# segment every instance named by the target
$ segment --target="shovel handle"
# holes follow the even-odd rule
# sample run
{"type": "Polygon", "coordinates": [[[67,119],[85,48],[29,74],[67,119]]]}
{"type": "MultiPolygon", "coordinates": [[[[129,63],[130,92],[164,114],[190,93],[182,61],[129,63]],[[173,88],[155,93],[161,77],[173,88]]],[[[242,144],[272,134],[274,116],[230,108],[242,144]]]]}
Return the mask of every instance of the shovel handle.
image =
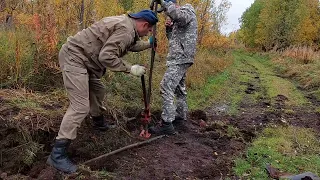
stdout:
{"type": "Polygon", "coordinates": [[[146,111],[148,107],[147,96],[146,87],[144,74],[143,76],[142,74],[141,79],[143,93],[143,97],[145,108],[146,111]]]}

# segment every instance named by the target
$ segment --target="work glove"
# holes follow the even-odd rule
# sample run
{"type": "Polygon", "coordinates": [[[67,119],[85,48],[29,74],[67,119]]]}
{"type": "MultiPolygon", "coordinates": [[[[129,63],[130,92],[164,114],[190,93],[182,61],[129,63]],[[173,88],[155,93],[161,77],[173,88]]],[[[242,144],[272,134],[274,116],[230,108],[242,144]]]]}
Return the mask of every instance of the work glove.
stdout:
{"type": "Polygon", "coordinates": [[[132,75],[140,77],[141,76],[146,73],[146,68],[143,66],[138,65],[134,65],[132,66],[131,67],[130,73],[132,74],[132,75]]]}
{"type": "Polygon", "coordinates": [[[149,42],[152,48],[153,44],[154,45],[154,49],[158,48],[157,47],[157,38],[154,37],[154,36],[150,36],[152,37],[149,37],[149,42]]]}

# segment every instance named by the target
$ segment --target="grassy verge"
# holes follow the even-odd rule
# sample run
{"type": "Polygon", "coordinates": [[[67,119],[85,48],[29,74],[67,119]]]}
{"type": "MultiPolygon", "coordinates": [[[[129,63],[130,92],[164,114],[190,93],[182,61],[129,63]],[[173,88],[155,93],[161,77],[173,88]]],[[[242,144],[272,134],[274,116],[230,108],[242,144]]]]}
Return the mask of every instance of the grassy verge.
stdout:
{"type": "Polygon", "coordinates": [[[287,105],[298,106],[309,103],[301,92],[297,90],[296,85],[292,82],[277,76],[275,72],[275,68],[272,64],[269,57],[254,54],[250,54],[242,51],[234,51],[232,54],[233,57],[228,57],[232,65],[227,68],[222,72],[208,78],[205,84],[196,88],[192,88],[189,92],[188,101],[190,110],[206,108],[212,104],[228,104],[228,114],[237,114],[239,110],[240,105],[244,99],[247,102],[255,103],[262,99],[270,99],[273,106],[276,102],[276,96],[281,95],[288,97],[287,105]],[[247,96],[245,91],[250,86],[257,86],[257,90],[253,92],[253,96],[247,96]]]}
{"type": "Polygon", "coordinates": [[[311,95],[320,101],[320,96],[316,93],[320,86],[320,53],[315,51],[311,48],[305,47],[293,47],[288,49],[281,53],[273,54],[272,59],[273,64],[279,69],[284,77],[288,77],[293,79],[297,81],[300,87],[306,90],[310,91],[311,95]]]}
{"type": "Polygon", "coordinates": [[[221,95],[223,94],[225,90],[225,86],[224,85],[228,79],[230,75],[227,71],[226,71],[214,76],[208,78],[207,83],[203,86],[198,89],[193,90],[189,91],[188,100],[189,109],[191,110],[207,108],[210,103],[221,100],[223,96],[221,95]]]}
{"type": "Polygon", "coordinates": [[[282,171],[294,174],[297,174],[309,171],[319,175],[320,171],[320,158],[318,155],[320,151],[320,144],[315,133],[312,129],[307,129],[290,126],[288,127],[272,127],[266,128],[256,140],[252,144],[248,149],[244,157],[236,159],[234,170],[237,176],[246,179],[268,179],[267,173],[265,170],[266,164],[271,164],[273,167],[278,168],[282,171]]]}
{"type": "MultiPolygon", "coordinates": [[[[245,59],[247,63],[248,63],[256,69],[260,76],[261,84],[266,91],[268,97],[272,99],[279,95],[283,95],[287,97],[288,99],[289,100],[285,103],[288,105],[295,106],[299,106],[307,104],[308,102],[305,98],[303,94],[298,90],[295,83],[286,79],[279,77],[275,72],[276,67],[272,62],[270,57],[269,56],[265,56],[254,54],[236,53],[235,56],[239,58],[245,59]]],[[[274,100],[272,100],[271,103],[274,104],[274,100]]]]}

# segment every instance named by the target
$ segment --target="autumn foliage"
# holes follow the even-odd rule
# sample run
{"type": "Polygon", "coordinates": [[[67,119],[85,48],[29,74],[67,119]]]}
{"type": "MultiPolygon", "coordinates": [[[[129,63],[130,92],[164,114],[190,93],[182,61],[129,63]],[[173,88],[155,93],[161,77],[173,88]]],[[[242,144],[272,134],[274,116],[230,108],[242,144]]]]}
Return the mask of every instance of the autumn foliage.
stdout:
{"type": "MultiPolygon", "coordinates": [[[[60,73],[57,57],[61,46],[66,40],[68,36],[73,35],[80,30],[89,26],[94,22],[104,17],[129,13],[139,11],[143,9],[149,9],[149,1],[141,0],[37,0],[5,0],[0,2],[0,39],[2,43],[0,46],[0,65],[2,69],[0,76],[1,87],[25,86],[41,90],[46,89],[61,83],[61,78],[56,78],[60,73]]],[[[197,13],[199,28],[199,47],[204,48],[223,48],[228,46],[228,39],[220,34],[221,25],[226,21],[225,15],[231,4],[226,0],[219,1],[213,0],[181,0],[179,4],[189,3],[193,5],[197,13]]],[[[159,14],[160,23],[158,23],[157,30],[158,45],[157,52],[161,57],[165,57],[168,48],[164,25],[165,15],[159,14]]]]}
{"type": "Polygon", "coordinates": [[[238,32],[238,37],[249,47],[254,47],[266,50],[282,50],[290,46],[311,46],[319,48],[320,36],[319,34],[320,30],[320,17],[319,0],[255,0],[253,4],[243,14],[241,18],[242,23],[241,28],[238,32]]]}

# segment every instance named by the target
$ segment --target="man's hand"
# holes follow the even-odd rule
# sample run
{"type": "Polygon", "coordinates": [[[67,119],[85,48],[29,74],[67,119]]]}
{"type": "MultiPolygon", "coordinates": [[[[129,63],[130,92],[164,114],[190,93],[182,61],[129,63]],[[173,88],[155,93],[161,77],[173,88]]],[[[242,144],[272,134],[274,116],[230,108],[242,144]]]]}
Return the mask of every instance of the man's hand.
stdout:
{"type": "Polygon", "coordinates": [[[146,73],[146,68],[143,66],[138,65],[134,65],[132,66],[131,67],[130,73],[132,74],[132,75],[140,77],[141,76],[146,73]]]}
{"type": "Polygon", "coordinates": [[[149,37],[149,42],[152,48],[153,46],[154,44],[154,49],[158,48],[157,47],[157,38],[154,37],[154,36],[150,36],[152,37],[149,37]]]}
{"type": "Polygon", "coordinates": [[[165,23],[166,28],[167,27],[171,27],[173,24],[173,22],[169,16],[167,16],[165,23]]]}

